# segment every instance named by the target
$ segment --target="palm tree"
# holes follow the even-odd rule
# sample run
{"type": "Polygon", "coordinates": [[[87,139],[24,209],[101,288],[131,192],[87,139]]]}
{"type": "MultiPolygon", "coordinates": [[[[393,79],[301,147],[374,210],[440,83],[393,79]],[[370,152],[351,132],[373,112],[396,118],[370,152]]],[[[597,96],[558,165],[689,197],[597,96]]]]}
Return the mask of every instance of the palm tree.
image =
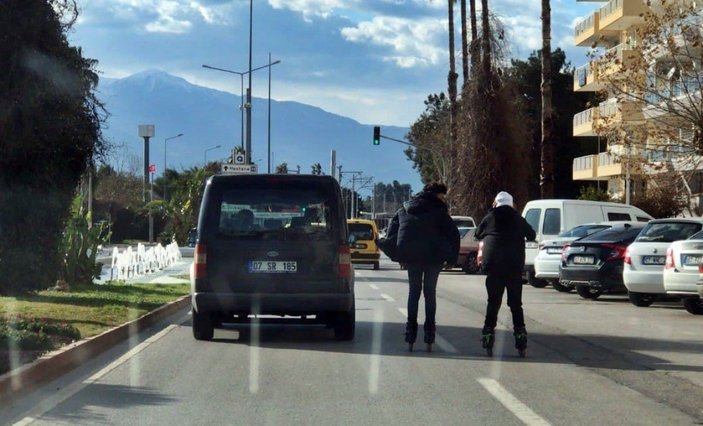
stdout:
{"type": "Polygon", "coordinates": [[[476,4],[476,0],[470,0],[470,12],[471,34],[471,45],[470,49],[471,61],[471,65],[472,71],[478,66],[479,60],[479,55],[478,57],[479,50],[477,45],[478,41],[477,25],[476,4]]]}
{"type": "Polygon", "coordinates": [[[468,57],[468,49],[466,13],[466,0],[461,0],[461,23],[462,45],[462,54],[463,76],[463,84],[465,85],[468,79],[469,70],[468,57]]]}
{"type": "Polygon", "coordinates": [[[552,101],[552,76],[551,53],[551,15],[550,0],[542,0],[542,11],[541,15],[542,23],[542,35],[543,43],[541,55],[541,66],[542,70],[541,93],[542,106],[541,115],[541,126],[542,134],[540,146],[541,154],[541,165],[540,188],[542,198],[554,198],[554,190],[553,153],[553,143],[554,123],[552,101]]]}
{"type": "Polygon", "coordinates": [[[482,64],[484,75],[486,77],[490,75],[491,61],[491,44],[489,15],[488,0],[482,0],[482,36],[481,40],[483,57],[482,58],[482,64]]]}
{"type": "MultiPolygon", "coordinates": [[[[453,157],[454,159],[454,150],[456,142],[457,116],[457,81],[458,75],[455,70],[455,47],[454,16],[454,4],[457,0],[448,0],[448,20],[449,42],[449,49],[450,69],[448,77],[448,91],[450,102],[450,125],[449,150],[450,164],[453,157]]],[[[448,178],[451,180],[451,176],[448,178]]]]}

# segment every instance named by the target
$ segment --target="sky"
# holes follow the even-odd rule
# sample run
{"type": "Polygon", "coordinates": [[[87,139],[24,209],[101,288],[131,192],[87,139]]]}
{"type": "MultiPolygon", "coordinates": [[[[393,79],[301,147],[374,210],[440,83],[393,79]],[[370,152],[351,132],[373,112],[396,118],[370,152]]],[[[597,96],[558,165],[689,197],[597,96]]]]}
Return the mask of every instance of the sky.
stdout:
{"type": "MultiPolygon", "coordinates": [[[[273,61],[280,60],[271,70],[271,95],[272,99],[302,102],[354,119],[364,124],[410,126],[424,110],[423,102],[430,93],[446,92],[446,78],[449,70],[447,4],[445,0],[79,0],[81,14],[69,37],[70,43],[82,47],[83,56],[99,60],[98,69],[103,77],[120,78],[148,69],[159,69],[184,78],[192,83],[241,95],[242,79],[239,75],[202,68],[203,64],[240,72],[249,70],[249,8],[252,1],[252,68],[268,65],[270,52],[273,61]]],[[[506,25],[511,57],[524,59],[541,46],[540,0],[490,0],[489,7],[506,25]]],[[[572,65],[579,66],[587,61],[585,49],[572,46],[574,24],[598,7],[599,3],[570,0],[552,0],[552,47],[565,49],[572,65]]],[[[268,96],[268,71],[266,67],[252,73],[252,96],[264,98],[268,96]]],[[[456,26],[457,70],[461,74],[459,3],[455,7],[456,26]]],[[[249,84],[245,75],[244,86],[249,84]]]]}

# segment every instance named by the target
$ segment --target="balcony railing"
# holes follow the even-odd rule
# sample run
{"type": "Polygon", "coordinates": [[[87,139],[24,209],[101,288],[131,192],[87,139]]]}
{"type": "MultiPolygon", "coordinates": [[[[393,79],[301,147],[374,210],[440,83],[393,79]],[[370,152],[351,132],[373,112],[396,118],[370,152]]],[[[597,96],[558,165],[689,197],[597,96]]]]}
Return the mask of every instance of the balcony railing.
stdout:
{"type": "Polygon", "coordinates": [[[598,166],[601,167],[610,166],[614,165],[619,164],[610,153],[607,152],[603,152],[598,154],[598,166]]]}
{"type": "Polygon", "coordinates": [[[585,31],[594,27],[595,23],[595,14],[592,13],[587,17],[576,24],[575,29],[575,36],[577,37],[584,33],[585,31]]]}
{"type": "Polygon", "coordinates": [[[590,156],[586,156],[574,158],[573,165],[573,171],[576,172],[590,170],[592,170],[593,164],[593,156],[589,155],[590,156]]]}
{"type": "Polygon", "coordinates": [[[604,19],[615,12],[617,10],[623,8],[623,0],[612,0],[607,4],[599,9],[600,18],[604,19]]]}
{"type": "Polygon", "coordinates": [[[592,123],[594,119],[594,113],[596,110],[596,108],[591,108],[578,113],[574,117],[573,122],[573,126],[576,127],[586,124],[592,123]]]}

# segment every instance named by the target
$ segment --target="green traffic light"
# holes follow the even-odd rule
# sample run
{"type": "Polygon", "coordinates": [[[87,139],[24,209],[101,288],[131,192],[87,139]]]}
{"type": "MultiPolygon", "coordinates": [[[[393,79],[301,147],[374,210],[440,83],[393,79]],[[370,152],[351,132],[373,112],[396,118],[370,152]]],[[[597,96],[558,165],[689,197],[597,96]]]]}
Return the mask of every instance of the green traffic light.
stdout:
{"type": "Polygon", "coordinates": [[[381,134],[380,133],[380,128],[379,126],[375,126],[374,128],[373,139],[373,145],[380,145],[381,134]]]}

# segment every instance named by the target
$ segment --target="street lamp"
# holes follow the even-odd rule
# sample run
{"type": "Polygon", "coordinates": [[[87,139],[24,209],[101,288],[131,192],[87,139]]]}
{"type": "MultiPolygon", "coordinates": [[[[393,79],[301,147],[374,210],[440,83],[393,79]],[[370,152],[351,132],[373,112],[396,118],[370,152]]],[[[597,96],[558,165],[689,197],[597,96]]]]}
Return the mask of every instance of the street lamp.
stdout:
{"type": "Polygon", "coordinates": [[[183,136],[183,133],[178,133],[180,134],[170,137],[166,138],[164,141],[164,163],[163,167],[164,171],[163,170],[164,184],[164,192],[163,197],[165,202],[166,200],[167,185],[166,174],[166,169],[167,171],[166,162],[166,154],[167,142],[170,140],[183,136]]]}
{"type": "MultiPolygon", "coordinates": [[[[225,72],[235,74],[240,76],[241,92],[241,96],[240,101],[243,103],[239,106],[242,112],[241,123],[242,138],[241,142],[241,146],[245,153],[246,163],[251,164],[251,127],[250,123],[251,117],[251,85],[247,91],[247,95],[246,102],[244,102],[244,92],[243,79],[245,75],[249,75],[251,80],[251,73],[265,68],[269,68],[281,62],[282,61],[278,60],[271,62],[269,57],[269,63],[243,72],[216,67],[203,64],[203,68],[225,72]],[[247,115],[247,125],[246,144],[244,138],[244,112],[245,108],[247,115]]],[[[269,77],[269,104],[270,102],[270,75],[269,77]]]]}
{"type": "Polygon", "coordinates": [[[205,148],[204,155],[204,167],[207,166],[207,159],[206,161],[207,156],[207,152],[216,149],[221,148],[221,145],[217,144],[219,145],[206,149],[205,148]]]}

